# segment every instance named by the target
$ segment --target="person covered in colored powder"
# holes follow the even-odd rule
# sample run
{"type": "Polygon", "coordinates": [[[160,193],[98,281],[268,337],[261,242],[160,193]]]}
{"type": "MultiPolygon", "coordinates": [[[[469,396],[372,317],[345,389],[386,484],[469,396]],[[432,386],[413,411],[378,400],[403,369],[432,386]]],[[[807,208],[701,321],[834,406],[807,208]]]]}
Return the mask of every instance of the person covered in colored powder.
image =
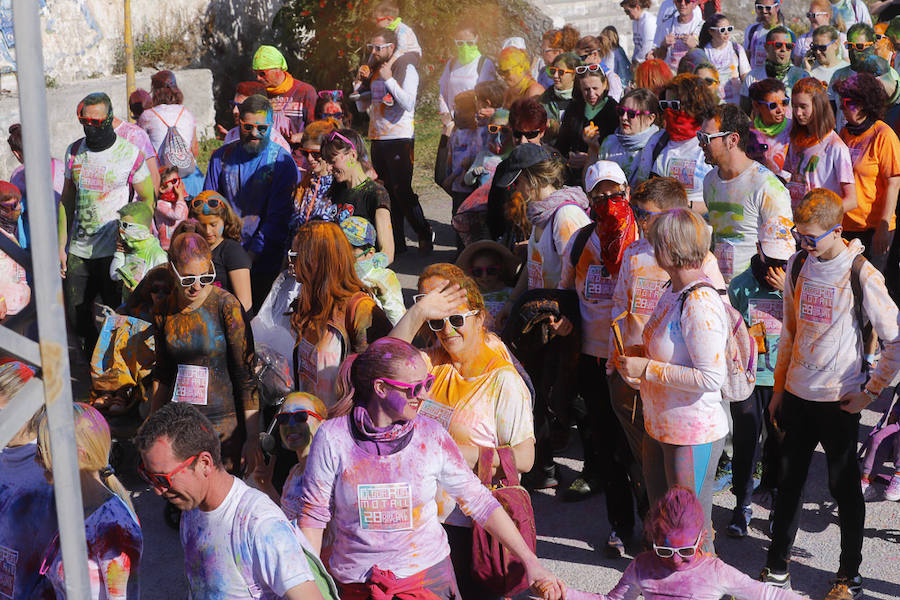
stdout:
{"type": "Polygon", "coordinates": [[[287,70],[287,63],[281,52],[273,46],[261,45],[254,54],[252,61],[252,68],[259,82],[266,86],[266,91],[274,113],[274,128],[288,141],[292,143],[299,142],[304,127],[315,118],[316,91],[311,85],[293,77],[287,70]]]}

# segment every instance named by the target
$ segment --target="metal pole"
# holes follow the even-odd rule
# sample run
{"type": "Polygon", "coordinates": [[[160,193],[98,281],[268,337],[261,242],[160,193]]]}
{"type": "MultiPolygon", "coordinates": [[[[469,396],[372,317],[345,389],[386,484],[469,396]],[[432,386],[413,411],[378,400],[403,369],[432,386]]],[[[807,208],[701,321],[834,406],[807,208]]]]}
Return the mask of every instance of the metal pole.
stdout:
{"type": "Polygon", "coordinates": [[[36,305],[44,394],[49,422],[55,497],[62,556],[65,572],[67,598],[75,600],[86,600],[91,597],[87,565],[87,552],[76,444],[74,436],[72,396],[62,289],[59,273],[58,235],[56,230],[57,210],[50,180],[46,175],[50,166],[48,115],[45,90],[40,21],[37,3],[32,0],[12,0],[16,49],[20,112],[23,135],[27,192],[29,211],[33,217],[30,221],[34,280],[33,293],[36,305]]]}
{"type": "Polygon", "coordinates": [[[136,89],[134,61],[131,10],[131,4],[130,0],[124,0],[124,45],[125,61],[126,83],[126,90],[125,113],[129,122],[133,122],[129,105],[128,100],[130,96],[136,89]]]}

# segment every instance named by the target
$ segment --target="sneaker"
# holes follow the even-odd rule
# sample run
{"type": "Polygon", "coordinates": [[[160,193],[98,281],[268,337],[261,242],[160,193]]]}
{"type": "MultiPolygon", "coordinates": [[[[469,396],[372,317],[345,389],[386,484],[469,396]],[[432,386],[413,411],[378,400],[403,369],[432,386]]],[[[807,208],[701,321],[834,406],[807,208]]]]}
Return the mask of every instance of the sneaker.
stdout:
{"type": "Polygon", "coordinates": [[[578,476],[562,494],[562,499],[567,502],[576,502],[584,500],[595,494],[599,488],[595,485],[593,485],[586,479],[578,476]]]}
{"type": "Polygon", "coordinates": [[[888,486],[885,491],[885,498],[890,501],[896,501],[900,500],[900,472],[895,472],[891,478],[888,486]]]}
{"type": "Polygon", "coordinates": [[[767,567],[762,570],[758,580],[772,587],[788,589],[791,589],[790,584],[790,576],[788,572],[780,573],[776,573],[767,567]]]}
{"type": "Polygon", "coordinates": [[[731,522],[728,526],[726,532],[728,536],[736,538],[741,538],[746,536],[748,532],[748,528],[752,515],[752,510],[749,505],[742,507],[735,507],[731,522]]]}
{"type": "Polygon", "coordinates": [[[606,543],[605,550],[606,555],[610,558],[624,558],[626,554],[626,548],[624,542],[617,534],[615,530],[612,530],[606,543]]]}
{"type": "Polygon", "coordinates": [[[533,468],[530,472],[523,475],[521,479],[522,486],[531,491],[545,489],[555,488],[559,485],[558,478],[558,470],[555,464],[553,466],[544,468],[538,467],[533,468]]]}
{"type": "Polygon", "coordinates": [[[861,479],[860,484],[863,496],[865,501],[870,501],[875,500],[877,494],[875,488],[871,486],[870,480],[865,479],[861,479]]]}
{"type": "Polygon", "coordinates": [[[430,229],[423,235],[420,235],[418,239],[418,251],[419,255],[426,255],[431,253],[434,247],[435,235],[434,231],[430,229]]]}
{"type": "Polygon", "coordinates": [[[832,582],[832,589],[825,595],[824,600],[856,600],[862,598],[863,593],[861,577],[858,575],[852,578],[844,577],[839,577],[832,582]]]}

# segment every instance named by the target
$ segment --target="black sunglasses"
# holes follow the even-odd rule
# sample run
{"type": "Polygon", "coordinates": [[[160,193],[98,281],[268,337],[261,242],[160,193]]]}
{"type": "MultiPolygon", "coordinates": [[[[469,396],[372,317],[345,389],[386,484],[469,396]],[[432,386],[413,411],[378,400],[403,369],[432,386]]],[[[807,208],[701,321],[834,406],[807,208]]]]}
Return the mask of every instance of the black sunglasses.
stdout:
{"type": "Polygon", "coordinates": [[[513,133],[515,139],[519,138],[524,137],[529,140],[534,139],[539,136],[542,132],[542,130],[522,131],[518,130],[514,130],[513,133]]]}

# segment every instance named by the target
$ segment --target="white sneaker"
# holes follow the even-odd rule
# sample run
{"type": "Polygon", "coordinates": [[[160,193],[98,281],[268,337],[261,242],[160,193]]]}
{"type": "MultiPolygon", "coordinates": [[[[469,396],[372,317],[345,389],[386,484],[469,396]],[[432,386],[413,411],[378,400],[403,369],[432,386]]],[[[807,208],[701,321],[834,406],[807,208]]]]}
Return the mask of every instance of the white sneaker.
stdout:
{"type": "Polygon", "coordinates": [[[896,501],[900,500],[900,472],[896,472],[892,477],[888,486],[885,492],[885,498],[890,501],[896,501]]]}

